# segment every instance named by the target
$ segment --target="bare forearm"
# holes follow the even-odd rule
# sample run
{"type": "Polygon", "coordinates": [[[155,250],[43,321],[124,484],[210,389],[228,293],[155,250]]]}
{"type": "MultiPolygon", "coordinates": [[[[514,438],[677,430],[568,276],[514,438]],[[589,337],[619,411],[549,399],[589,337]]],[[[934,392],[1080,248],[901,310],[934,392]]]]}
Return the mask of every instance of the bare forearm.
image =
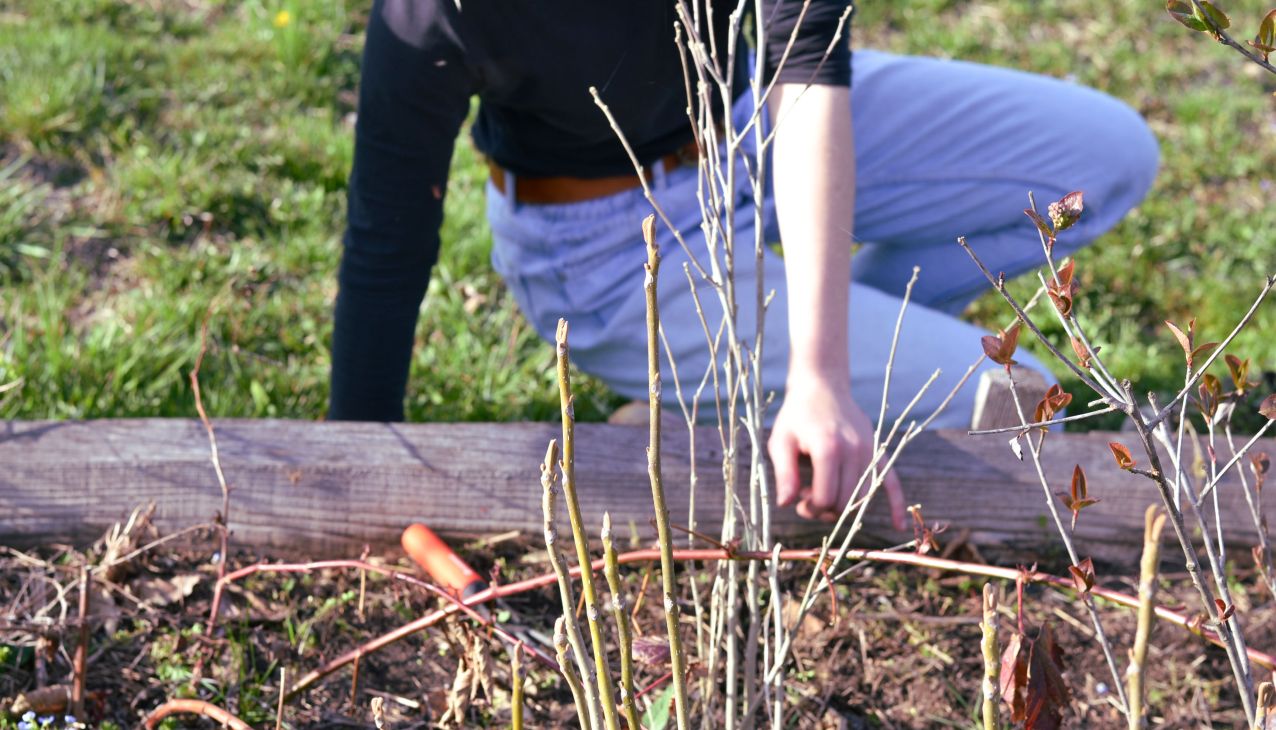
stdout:
{"type": "Polygon", "coordinates": [[[812,86],[803,91],[800,84],[777,85],[771,100],[772,118],[778,121],[774,153],[775,196],[785,256],[788,290],[790,349],[789,385],[817,380],[827,387],[849,387],[849,357],[847,335],[847,315],[855,185],[854,152],[848,87],[812,86]]]}

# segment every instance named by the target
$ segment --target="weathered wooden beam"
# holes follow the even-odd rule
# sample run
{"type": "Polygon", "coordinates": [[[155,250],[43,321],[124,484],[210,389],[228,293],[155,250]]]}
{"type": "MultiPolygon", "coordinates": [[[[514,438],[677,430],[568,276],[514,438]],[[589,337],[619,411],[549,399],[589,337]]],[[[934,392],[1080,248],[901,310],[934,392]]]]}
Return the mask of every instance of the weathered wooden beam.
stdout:
{"type": "MultiPolygon", "coordinates": [[[[222,465],[233,488],[231,522],[234,544],[278,551],[329,555],[356,552],[365,543],[392,545],[407,522],[422,521],[445,533],[541,529],[538,467],[548,441],[560,434],[555,424],[367,424],[261,420],[217,420],[222,465]]],[[[88,542],[141,503],[156,502],[156,524],[165,532],[212,519],[221,505],[204,430],[197,421],[149,419],[76,422],[10,422],[0,424],[0,544],[19,546],[55,541],[88,542]]],[[[1059,549],[1032,464],[1015,460],[1004,436],[971,437],[960,431],[923,433],[906,451],[897,467],[909,501],[922,504],[926,520],[946,522],[981,547],[1021,557],[1059,549]]],[[[1134,563],[1141,542],[1144,507],[1159,500],[1149,480],[1117,470],[1106,443],[1111,440],[1132,441],[1129,434],[1050,434],[1045,449],[1045,469],[1057,490],[1065,490],[1075,463],[1089,474],[1090,493],[1103,501],[1083,512],[1075,533],[1082,554],[1117,563],[1134,563]]],[[[652,513],[645,461],[645,428],[583,423],[577,429],[577,470],[586,521],[600,527],[602,511],[609,510],[622,533],[628,523],[648,537],[652,513]]],[[[704,531],[714,534],[723,508],[720,444],[715,430],[703,428],[696,433],[697,522],[704,531]]],[[[674,523],[688,525],[689,448],[686,432],[671,435],[664,444],[665,477],[674,523]]],[[[1228,538],[1241,547],[1254,543],[1254,528],[1237,482],[1223,484],[1220,504],[1228,538]]],[[[774,533],[789,546],[816,545],[823,524],[806,522],[786,508],[774,516],[774,533]]],[[[870,511],[863,542],[881,545],[902,542],[912,535],[891,530],[884,498],[870,511]]],[[[1266,439],[1258,448],[1276,455],[1276,442],[1266,439]]]]}

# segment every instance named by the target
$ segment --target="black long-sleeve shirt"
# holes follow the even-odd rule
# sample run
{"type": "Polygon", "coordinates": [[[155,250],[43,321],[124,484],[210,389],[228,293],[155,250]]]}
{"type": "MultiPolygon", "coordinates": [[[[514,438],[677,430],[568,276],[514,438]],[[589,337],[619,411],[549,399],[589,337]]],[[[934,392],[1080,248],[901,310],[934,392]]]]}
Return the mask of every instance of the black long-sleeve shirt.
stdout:
{"type": "MultiPolygon", "coordinates": [[[[354,163],[348,194],[348,219],[334,329],[331,419],[400,420],[417,312],[438,253],[443,201],[454,143],[475,94],[481,101],[472,132],[477,148],[516,176],[602,177],[632,173],[630,160],[586,89],[596,86],[643,164],[654,161],[691,141],[682,65],[674,39],[674,0],[460,0],[399,0],[377,0],[369,18],[360,89],[354,163]]],[[[764,0],[767,40],[764,57],[768,69],[778,66],[795,27],[799,29],[778,76],[784,82],[850,85],[848,42],[831,46],[846,6],[842,0],[812,0],[804,13],[802,0],[764,0]]],[[[720,2],[706,28],[724,58],[731,4],[720,2]]],[[[732,74],[737,94],[747,89],[746,48],[740,47],[732,74]]]]}

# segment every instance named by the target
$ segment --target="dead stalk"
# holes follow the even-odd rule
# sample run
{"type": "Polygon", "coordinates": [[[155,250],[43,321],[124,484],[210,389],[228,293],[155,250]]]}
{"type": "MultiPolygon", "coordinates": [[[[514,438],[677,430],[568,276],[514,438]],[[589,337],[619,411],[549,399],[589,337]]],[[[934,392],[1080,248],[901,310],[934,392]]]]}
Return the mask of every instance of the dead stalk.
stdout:
{"type": "Polygon", "coordinates": [[[981,688],[982,692],[982,708],[983,730],[998,730],[998,690],[1000,659],[1000,652],[998,644],[997,588],[990,583],[985,583],[982,594],[983,619],[981,623],[982,637],[981,645],[984,671],[981,688]]]}
{"type": "Polygon", "coordinates": [[[1166,518],[1155,506],[1149,506],[1145,518],[1145,533],[1138,590],[1137,628],[1126,676],[1128,684],[1127,690],[1130,706],[1128,721],[1130,730],[1138,730],[1147,727],[1148,718],[1145,703],[1145,669],[1150,637],[1154,620],[1154,602],[1160,554],[1160,541],[1166,518]]]}
{"type": "Polygon", "coordinates": [[[281,666],[280,670],[279,689],[275,727],[275,730],[282,730],[282,725],[287,685],[286,682],[286,668],[281,666]]]}
{"type": "MultiPolygon", "coordinates": [[[[657,526],[660,550],[664,609],[670,646],[678,730],[689,730],[689,710],[686,689],[686,668],[684,650],[680,634],[677,578],[673,556],[673,536],[669,524],[669,514],[662,481],[660,448],[661,408],[660,346],[659,341],[659,307],[657,299],[657,281],[660,257],[655,239],[654,216],[649,216],[643,221],[642,230],[647,250],[644,284],[647,315],[647,340],[650,410],[648,458],[648,469],[657,526]]],[[[559,352],[564,352],[564,343],[559,352]]],[[[560,374],[565,366],[560,365],[560,374]]],[[[588,562],[582,558],[582,565],[588,562]]]]}
{"type": "Polygon", "coordinates": [[[90,600],[90,583],[89,572],[86,566],[81,568],[79,587],[80,591],[78,609],[78,636],[73,663],[73,682],[71,700],[72,713],[77,717],[84,717],[84,695],[87,666],[87,652],[89,640],[89,630],[88,615],[90,600]]]}

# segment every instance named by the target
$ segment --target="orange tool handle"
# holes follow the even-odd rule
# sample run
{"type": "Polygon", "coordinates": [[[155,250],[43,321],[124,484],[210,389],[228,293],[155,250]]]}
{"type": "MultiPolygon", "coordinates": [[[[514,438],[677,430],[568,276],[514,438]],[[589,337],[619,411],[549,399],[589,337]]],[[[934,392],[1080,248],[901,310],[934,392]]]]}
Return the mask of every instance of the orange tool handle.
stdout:
{"type": "Polygon", "coordinates": [[[402,546],[411,559],[427,573],[435,582],[459,596],[465,598],[486,588],[486,584],[482,577],[467,564],[435,533],[423,524],[413,523],[403,533],[401,539],[402,546]]]}

